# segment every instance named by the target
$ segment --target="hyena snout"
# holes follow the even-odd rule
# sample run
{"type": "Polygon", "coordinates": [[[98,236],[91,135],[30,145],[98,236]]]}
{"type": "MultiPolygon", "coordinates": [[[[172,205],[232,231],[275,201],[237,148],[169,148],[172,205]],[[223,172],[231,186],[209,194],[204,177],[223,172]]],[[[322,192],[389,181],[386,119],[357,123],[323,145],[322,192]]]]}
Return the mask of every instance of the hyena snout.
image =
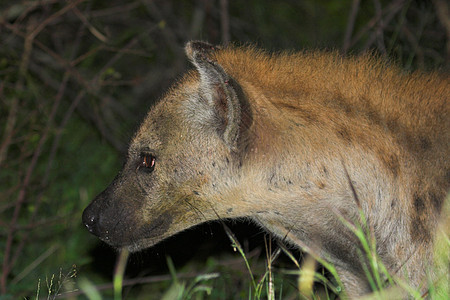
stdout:
{"type": "Polygon", "coordinates": [[[105,232],[102,217],[101,217],[99,208],[98,201],[93,201],[84,211],[82,217],[83,224],[85,225],[89,232],[93,234],[98,237],[102,237],[102,232],[105,232]]]}
{"type": "Polygon", "coordinates": [[[82,217],[82,221],[90,233],[96,236],[113,247],[121,247],[134,244],[136,240],[136,236],[146,236],[147,232],[143,232],[146,228],[141,223],[134,212],[140,208],[123,201],[122,197],[117,195],[116,182],[113,182],[111,186],[98,195],[84,211],[82,217]]]}
{"type": "Polygon", "coordinates": [[[121,217],[121,211],[116,209],[117,205],[115,205],[111,199],[110,190],[108,188],[98,195],[84,211],[82,217],[82,221],[90,233],[111,244],[111,240],[117,233],[117,226],[121,217]]]}

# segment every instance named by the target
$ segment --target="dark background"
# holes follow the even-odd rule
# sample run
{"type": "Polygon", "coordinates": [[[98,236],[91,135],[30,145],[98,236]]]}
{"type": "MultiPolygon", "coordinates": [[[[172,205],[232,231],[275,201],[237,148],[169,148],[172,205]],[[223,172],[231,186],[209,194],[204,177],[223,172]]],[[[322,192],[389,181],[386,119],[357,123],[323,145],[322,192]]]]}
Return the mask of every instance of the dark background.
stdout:
{"type": "MultiPolygon", "coordinates": [[[[108,299],[116,253],[87,232],[81,223],[81,213],[95,195],[103,190],[121,167],[128,142],[146,111],[189,66],[183,51],[184,44],[191,39],[205,40],[215,44],[250,44],[272,51],[314,49],[336,50],[347,56],[370,51],[399,65],[407,72],[419,69],[449,72],[450,41],[449,6],[445,0],[425,1],[342,0],[338,1],[312,0],[295,1],[227,0],[130,0],[71,0],[12,1],[0,0],[0,257],[1,264],[0,299],[48,297],[53,298],[56,294],[84,289],[88,286],[103,287],[102,296],[108,299]]],[[[207,283],[215,287],[211,298],[221,299],[248,298],[249,289],[248,274],[242,257],[234,252],[221,224],[211,223],[187,231],[151,249],[131,256],[126,277],[152,283],[127,282],[124,297],[137,298],[152,294],[156,300],[169,288],[172,282],[166,257],[172,257],[179,278],[188,281],[206,272],[219,272],[221,277],[207,283]]],[[[262,231],[244,221],[228,224],[242,243],[257,278],[265,272],[266,249],[262,231]]],[[[295,267],[285,256],[276,260],[278,289],[283,286],[283,299],[296,284],[296,278],[283,271],[295,267]]]]}

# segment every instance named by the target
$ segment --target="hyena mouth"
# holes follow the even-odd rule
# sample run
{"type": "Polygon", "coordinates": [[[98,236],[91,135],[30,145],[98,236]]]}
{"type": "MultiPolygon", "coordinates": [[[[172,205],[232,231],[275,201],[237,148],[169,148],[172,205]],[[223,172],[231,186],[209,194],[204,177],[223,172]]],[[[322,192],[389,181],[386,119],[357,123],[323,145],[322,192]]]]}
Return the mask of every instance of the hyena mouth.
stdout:
{"type": "Polygon", "coordinates": [[[107,230],[102,237],[100,237],[101,240],[116,248],[121,248],[126,247],[131,253],[154,245],[168,236],[167,232],[174,218],[168,213],[163,213],[150,223],[138,228],[129,227],[125,230],[117,230],[113,234],[109,234],[107,230]]]}
{"type": "Polygon", "coordinates": [[[139,236],[146,239],[153,239],[157,240],[159,238],[163,239],[162,238],[167,232],[169,228],[173,221],[173,217],[170,213],[166,212],[164,212],[155,219],[150,223],[146,225],[145,225],[139,229],[138,236],[139,236]]]}

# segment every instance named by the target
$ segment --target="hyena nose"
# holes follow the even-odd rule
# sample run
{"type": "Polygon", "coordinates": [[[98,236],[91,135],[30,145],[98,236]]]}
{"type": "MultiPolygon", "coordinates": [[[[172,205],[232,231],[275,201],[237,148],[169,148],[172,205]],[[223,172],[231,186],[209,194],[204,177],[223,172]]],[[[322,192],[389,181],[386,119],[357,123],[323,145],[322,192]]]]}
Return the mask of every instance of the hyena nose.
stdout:
{"type": "Polygon", "coordinates": [[[93,210],[91,205],[84,210],[82,217],[82,220],[88,231],[98,237],[100,237],[101,232],[99,224],[99,217],[97,213],[93,210]]]}

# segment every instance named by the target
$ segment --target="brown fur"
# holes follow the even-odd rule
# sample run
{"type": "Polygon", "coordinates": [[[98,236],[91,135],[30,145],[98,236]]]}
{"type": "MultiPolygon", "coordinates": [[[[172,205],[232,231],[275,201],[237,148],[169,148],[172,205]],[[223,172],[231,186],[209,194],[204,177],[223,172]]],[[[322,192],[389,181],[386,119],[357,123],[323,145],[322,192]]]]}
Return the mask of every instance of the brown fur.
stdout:
{"type": "Polygon", "coordinates": [[[173,234],[202,222],[223,218],[248,217],[279,237],[334,263],[350,297],[370,292],[363,266],[366,262],[359,254],[360,244],[342,220],[355,224],[360,222],[360,207],[377,242],[377,252],[389,271],[400,277],[407,273],[410,284],[419,287],[425,284],[426,267],[431,260],[434,234],[446,193],[450,187],[449,77],[432,74],[407,74],[374,59],[370,55],[345,59],[336,54],[319,52],[271,55],[251,48],[233,48],[219,49],[204,43],[192,42],[185,50],[197,69],[187,74],[150,112],[132,141],[124,170],[115,180],[85,211],[83,219],[90,231],[112,245],[136,250],[148,247],[173,234]],[[156,156],[155,170],[151,173],[143,172],[142,158],[145,153],[156,156]]]}

